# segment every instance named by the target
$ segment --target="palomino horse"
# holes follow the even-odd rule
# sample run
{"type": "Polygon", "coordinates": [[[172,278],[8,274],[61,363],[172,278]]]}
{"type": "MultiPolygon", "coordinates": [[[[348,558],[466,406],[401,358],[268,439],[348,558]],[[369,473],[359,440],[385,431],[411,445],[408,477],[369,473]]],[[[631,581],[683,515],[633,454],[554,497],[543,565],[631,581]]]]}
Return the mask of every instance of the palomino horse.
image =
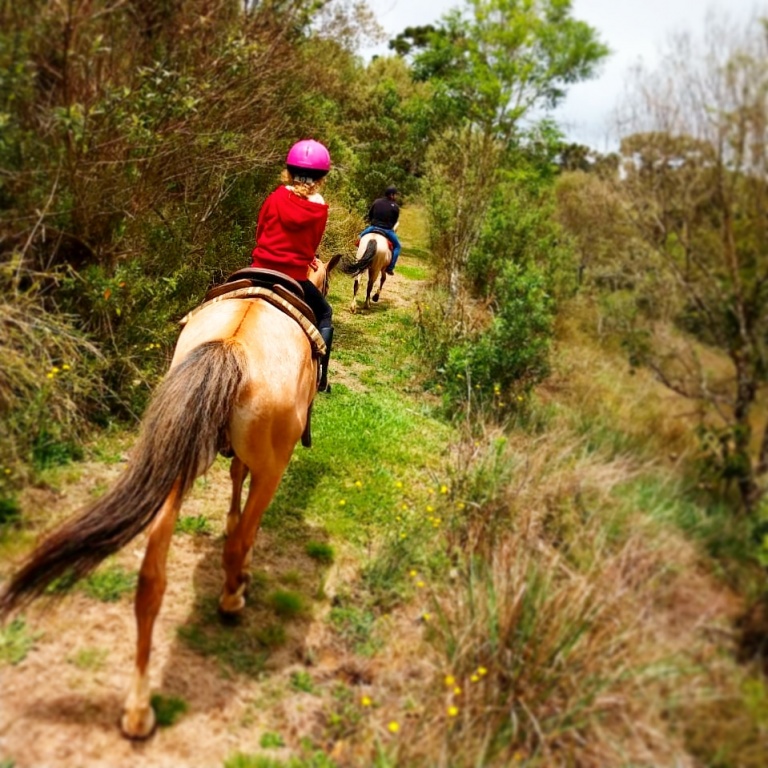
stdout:
{"type": "Polygon", "coordinates": [[[364,235],[360,240],[356,256],[356,261],[340,267],[345,274],[355,276],[352,301],[350,305],[350,312],[355,313],[357,308],[356,298],[360,280],[359,275],[367,269],[368,273],[368,279],[364,309],[370,309],[371,301],[378,302],[380,294],[387,277],[386,270],[390,263],[392,254],[389,240],[384,235],[375,232],[364,235]],[[376,280],[380,276],[380,283],[375,293],[371,296],[372,289],[376,280]]]}
{"type": "MultiPolygon", "coordinates": [[[[235,615],[244,608],[249,559],[262,516],[278,487],[295,446],[304,431],[316,389],[317,370],[308,336],[297,321],[265,301],[248,297],[208,303],[191,316],[179,337],[169,372],[156,391],[143,419],[142,429],[125,472],[99,500],[47,536],[27,558],[0,595],[0,618],[38,596],[59,576],[82,578],[94,570],[104,559],[122,548],[147,527],[149,531],[136,594],[137,648],[134,673],[121,720],[122,733],[131,738],[148,738],[157,722],[150,702],[149,665],[153,629],[166,587],[166,559],[183,498],[198,476],[209,470],[220,448],[231,447],[234,457],[231,468],[233,494],[226,525],[227,536],[223,549],[224,584],[218,603],[223,615],[235,615]],[[252,477],[243,509],[240,504],[242,485],[249,471],[252,477]]],[[[311,276],[323,286],[328,277],[324,265],[311,276]]]]}

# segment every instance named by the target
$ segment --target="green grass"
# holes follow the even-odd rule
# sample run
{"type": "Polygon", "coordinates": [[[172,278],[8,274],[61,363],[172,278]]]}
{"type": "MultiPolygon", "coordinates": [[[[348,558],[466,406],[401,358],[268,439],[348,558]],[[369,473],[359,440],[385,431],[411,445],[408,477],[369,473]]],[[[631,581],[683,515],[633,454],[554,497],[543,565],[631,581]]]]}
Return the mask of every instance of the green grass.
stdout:
{"type": "Polygon", "coordinates": [[[305,546],[305,550],[308,556],[322,564],[331,564],[334,560],[334,550],[333,546],[325,542],[309,541],[305,546]]]}
{"type": "Polygon", "coordinates": [[[230,671],[251,677],[258,678],[264,670],[269,654],[264,644],[255,633],[246,628],[221,626],[217,622],[206,625],[200,624],[187,625],[177,628],[177,634],[188,647],[204,656],[215,658],[219,663],[223,674],[228,677],[230,671]]]}
{"type": "Polygon", "coordinates": [[[90,671],[98,671],[104,668],[109,653],[107,649],[97,648],[82,648],[66,660],[79,669],[90,671]]]}
{"type": "Polygon", "coordinates": [[[266,648],[272,650],[285,645],[287,637],[285,629],[281,624],[273,623],[266,626],[256,632],[255,636],[259,643],[266,648]]]}
{"type": "Polygon", "coordinates": [[[329,615],[329,621],[341,638],[352,647],[355,653],[368,657],[373,656],[383,645],[383,640],[374,635],[376,623],[376,614],[372,610],[353,604],[348,598],[345,605],[337,605],[332,608],[329,615]]]}
{"type": "Polygon", "coordinates": [[[272,732],[265,732],[260,739],[260,746],[265,749],[280,748],[285,746],[285,742],[280,734],[272,732]]]}
{"type": "Polygon", "coordinates": [[[282,484],[264,519],[264,527],[282,537],[299,535],[308,521],[321,521],[329,535],[342,537],[349,542],[364,544],[389,525],[400,512],[403,504],[411,504],[424,494],[441,465],[440,456],[449,439],[450,429],[436,420],[417,412],[408,401],[394,392],[384,391],[361,393],[336,384],[330,397],[317,398],[313,420],[313,446],[311,450],[297,449],[282,484]]]}
{"type": "Polygon", "coordinates": [[[205,515],[191,515],[178,517],[175,527],[175,532],[195,536],[207,536],[213,534],[213,529],[211,523],[205,515]]]}
{"type": "Polygon", "coordinates": [[[151,698],[151,704],[153,708],[157,719],[157,723],[159,727],[169,727],[175,724],[188,710],[188,704],[184,699],[174,696],[164,696],[160,694],[154,694],[151,698]]]}
{"type": "MultiPolygon", "coordinates": [[[[242,753],[237,753],[226,759],[222,768],[337,768],[337,763],[325,754],[322,750],[314,748],[308,745],[303,750],[303,754],[298,757],[292,757],[285,761],[264,755],[250,755],[242,753]]],[[[385,768],[385,766],[377,763],[375,768],[385,768]]]]}
{"type": "Polygon", "coordinates": [[[113,566],[96,571],[81,582],[79,586],[88,596],[103,602],[117,602],[127,593],[134,593],[139,575],[135,572],[130,572],[119,566],[113,566]]]}
{"type": "Polygon", "coordinates": [[[0,663],[15,665],[23,661],[35,644],[36,636],[30,633],[23,618],[16,618],[4,627],[0,627],[0,663]]]}
{"type": "MultiPolygon", "coordinates": [[[[233,673],[258,679],[262,674],[271,651],[285,643],[286,634],[281,625],[265,621],[264,611],[247,610],[232,623],[222,622],[218,610],[218,599],[212,595],[198,598],[193,616],[189,622],[177,628],[177,635],[187,647],[204,656],[215,659],[223,676],[231,679],[233,673]]],[[[254,607],[259,605],[258,598],[250,598],[249,603],[254,607]]],[[[257,572],[260,579],[264,577],[257,572]]]]}
{"type": "Polygon", "coordinates": [[[300,616],[306,612],[306,602],[303,596],[295,592],[284,590],[276,590],[267,597],[267,601],[277,615],[282,618],[289,619],[295,618],[300,616]]]}
{"type": "Polygon", "coordinates": [[[298,671],[292,673],[290,677],[290,686],[292,690],[309,693],[315,693],[315,686],[311,674],[305,671],[298,671]]]}
{"type": "MultiPolygon", "coordinates": [[[[406,279],[423,281],[430,277],[430,269],[423,266],[413,266],[404,264],[400,261],[399,261],[396,268],[396,273],[406,279]]],[[[413,250],[408,255],[414,255],[413,250]]]]}

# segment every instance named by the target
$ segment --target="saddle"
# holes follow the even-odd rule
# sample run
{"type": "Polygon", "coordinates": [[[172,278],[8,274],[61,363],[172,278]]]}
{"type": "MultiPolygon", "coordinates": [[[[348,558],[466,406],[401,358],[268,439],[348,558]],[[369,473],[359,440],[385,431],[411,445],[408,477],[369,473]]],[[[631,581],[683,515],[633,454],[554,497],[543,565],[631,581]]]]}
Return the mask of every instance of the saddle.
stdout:
{"type": "MultiPolygon", "coordinates": [[[[206,293],[203,303],[183,317],[180,321],[180,325],[185,325],[192,316],[208,305],[222,300],[240,298],[261,298],[290,316],[299,323],[310,341],[313,358],[318,359],[326,353],[326,345],[318,329],[314,312],[304,299],[304,291],[298,282],[284,274],[273,270],[252,268],[244,268],[231,274],[223,284],[214,287],[206,293]]],[[[312,403],[310,403],[304,432],[301,437],[302,446],[311,447],[311,425],[312,403]]],[[[226,458],[235,455],[228,445],[219,450],[226,458]]]]}
{"type": "Polygon", "coordinates": [[[256,287],[261,287],[272,291],[292,305],[314,325],[316,325],[316,318],[311,308],[304,300],[304,291],[300,284],[292,278],[280,272],[273,270],[250,267],[238,270],[230,275],[223,284],[211,288],[204,297],[204,303],[241,288],[256,287]]]}
{"type": "MultiPolygon", "coordinates": [[[[387,232],[377,227],[375,227],[365,234],[378,234],[384,237],[386,240],[390,251],[394,251],[394,245],[388,236],[387,232]]],[[[359,245],[361,238],[358,238],[356,245],[359,245]]]]}

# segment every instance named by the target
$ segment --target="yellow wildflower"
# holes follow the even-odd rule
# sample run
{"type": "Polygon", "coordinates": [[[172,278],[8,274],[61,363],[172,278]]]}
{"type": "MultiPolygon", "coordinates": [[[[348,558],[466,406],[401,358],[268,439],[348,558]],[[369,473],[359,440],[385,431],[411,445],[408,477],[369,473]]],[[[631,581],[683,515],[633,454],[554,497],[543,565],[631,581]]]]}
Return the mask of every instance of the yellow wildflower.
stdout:
{"type": "Polygon", "coordinates": [[[451,705],[453,706],[449,706],[447,712],[450,717],[454,717],[458,715],[459,709],[458,711],[458,707],[451,705]]]}
{"type": "Polygon", "coordinates": [[[371,699],[368,696],[364,695],[361,699],[361,705],[365,707],[370,707],[372,703],[371,699]]]}
{"type": "Polygon", "coordinates": [[[394,734],[398,732],[400,728],[399,724],[395,721],[391,721],[387,726],[389,731],[394,734]]]}
{"type": "Polygon", "coordinates": [[[486,675],[488,670],[484,667],[480,666],[477,671],[480,676],[482,676],[486,675]]]}
{"type": "Polygon", "coordinates": [[[473,683],[478,682],[480,678],[479,677],[477,674],[473,674],[470,679],[473,683]]]}
{"type": "Polygon", "coordinates": [[[459,695],[462,693],[462,689],[458,686],[456,686],[455,688],[454,686],[453,693],[455,695],[459,695]]]}
{"type": "Polygon", "coordinates": [[[346,500],[345,499],[341,499],[339,502],[339,503],[340,506],[344,506],[346,504],[346,500]]]}
{"type": "Polygon", "coordinates": [[[444,484],[443,483],[440,487],[440,493],[443,494],[447,494],[448,492],[448,486],[444,484]]]}
{"type": "Polygon", "coordinates": [[[452,686],[455,684],[455,680],[454,676],[448,674],[445,678],[445,682],[446,686],[452,686]]]}

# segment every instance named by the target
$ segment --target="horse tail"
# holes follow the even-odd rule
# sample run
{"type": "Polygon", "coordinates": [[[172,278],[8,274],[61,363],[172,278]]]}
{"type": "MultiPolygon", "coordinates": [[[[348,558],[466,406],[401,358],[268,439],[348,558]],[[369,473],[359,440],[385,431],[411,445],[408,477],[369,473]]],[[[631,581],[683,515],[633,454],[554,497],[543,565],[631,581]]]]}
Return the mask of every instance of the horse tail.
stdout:
{"type": "Polygon", "coordinates": [[[141,434],[133,449],[128,467],[112,487],[97,501],[48,535],[27,558],[0,595],[0,618],[42,594],[55,579],[66,577],[68,585],[92,572],[105,558],[121,549],[151,523],[176,485],[182,496],[192,485],[196,477],[207,469],[215,458],[222,432],[227,426],[232,407],[246,377],[247,363],[241,343],[231,340],[207,342],[193,349],[183,361],[169,372],[154,394],[143,419],[141,434]]]}
{"type": "Polygon", "coordinates": [[[357,260],[347,264],[342,264],[340,268],[344,274],[351,276],[357,276],[367,269],[372,264],[377,252],[377,243],[375,238],[371,238],[368,242],[362,256],[357,260]]]}

